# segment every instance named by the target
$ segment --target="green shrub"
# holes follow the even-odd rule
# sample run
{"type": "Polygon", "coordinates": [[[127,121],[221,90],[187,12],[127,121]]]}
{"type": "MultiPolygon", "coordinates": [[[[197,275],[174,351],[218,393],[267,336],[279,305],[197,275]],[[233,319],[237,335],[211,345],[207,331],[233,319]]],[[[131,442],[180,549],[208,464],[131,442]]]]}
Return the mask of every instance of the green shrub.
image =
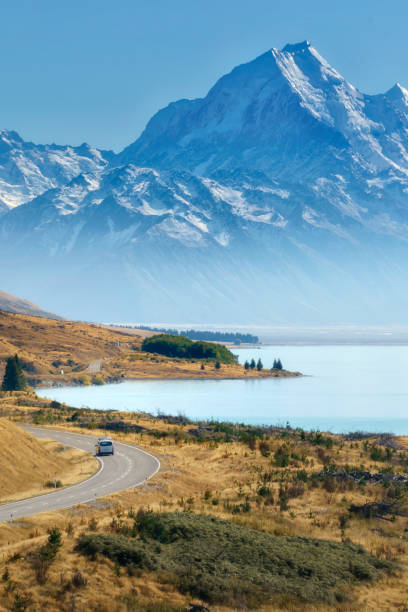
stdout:
{"type": "Polygon", "coordinates": [[[259,449],[261,453],[262,456],[267,457],[269,456],[270,452],[270,444],[267,442],[262,440],[262,441],[259,442],[259,449]]]}
{"type": "Polygon", "coordinates": [[[89,376],[86,374],[81,374],[78,378],[78,382],[82,385],[83,385],[87,386],[91,384],[91,380],[89,376]]]}
{"type": "Polygon", "coordinates": [[[300,470],[296,472],[296,479],[303,482],[307,482],[308,478],[308,475],[306,471],[304,470],[300,470]]]}
{"type": "Polygon", "coordinates": [[[327,541],[303,537],[275,536],[210,516],[181,512],[159,514],[150,511],[137,514],[133,535],[101,534],[81,535],[76,548],[82,553],[95,559],[97,555],[104,555],[118,565],[149,571],[156,570],[181,591],[215,605],[224,605],[236,608],[251,608],[258,607],[273,597],[285,594],[304,602],[334,605],[345,598],[351,586],[359,582],[377,580],[393,568],[392,563],[372,556],[359,546],[342,542],[327,541]]]}
{"type": "Polygon", "coordinates": [[[92,384],[97,385],[106,385],[105,380],[101,374],[99,373],[95,375],[94,375],[92,379],[92,384]]]}
{"type": "Polygon", "coordinates": [[[312,445],[319,446],[324,446],[328,449],[330,450],[333,446],[333,439],[328,436],[324,436],[321,432],[317,431],[318,432],[310,432],[308,435],[308,440],[312,445]]]}
{"type": "Polygon", "coordinates": [[[142,344],[142,350],[146,352],[161,354],[169,357],[189,359],[204,359],[213,360],[224,363],[235,363],[235,356],[224,346],[219,344],[200,341],[193,341],[183,336],[175,336],[168,334],[160,334],[145,339],[142,344]]]}
{"type": "Polygon", "coordinates": [[[62,537],[61,532],[57,527],[53,527],[50,531],[47,543],[32,555],[31,559],[38,584],[46,584],[48,571],[58,552],[62,544],[62,537]]]}
{"type": "Polygon", "coordinates": [[[279,467],[286,467],[289,465],[290,457],[288,448],[284,445],[283,445],[277,449],[274,454],[274,461],[276,466],[279,467]]]}
{"type": "Polygon", "coordinates": [[[370,453],[370,458],[374,461],[385,461],[387,457],[386,458],[386,454],[379,446],[375,445],[374,444],[371,448],[370,453]]]}
{"type": "Polygon", "coordinates": [[[116,534],[97,534],[93,535],[84,535],[79,538],[77,549],[82,553],[94,559],[97,554],[101,554],[122,566],[131,565],[145,569],[152,570],[156,568],[156,560],[149,550],[149,546],[139,540],[116,534]]]}

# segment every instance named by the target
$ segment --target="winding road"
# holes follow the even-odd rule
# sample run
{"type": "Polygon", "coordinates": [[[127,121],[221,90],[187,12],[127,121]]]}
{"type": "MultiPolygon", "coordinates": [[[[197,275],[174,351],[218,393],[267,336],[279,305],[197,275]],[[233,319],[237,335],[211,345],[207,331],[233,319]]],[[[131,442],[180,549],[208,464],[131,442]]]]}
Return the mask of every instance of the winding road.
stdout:
{"type": "MultiPolygon", "coordinates": [[[[98,472],[86,480],[67,488],[16,502],[0,505],[0,522],[12,521],[16,519],[43,512],[47,512],[62,509],[89,502],[113,493],[141,485],[158,471],[160,467],[160,463],[158,459],[147,452],[127,444],[115,442],[115,454],[111,456],[99,457],[100,467],[98,472]]],[[[52,439],[62,444],[83,450],[93,454],[95,450],[96,438],[92,436],[47,429],[42,429],[24,425],[25,430],[36,437],[52,439]]]]}

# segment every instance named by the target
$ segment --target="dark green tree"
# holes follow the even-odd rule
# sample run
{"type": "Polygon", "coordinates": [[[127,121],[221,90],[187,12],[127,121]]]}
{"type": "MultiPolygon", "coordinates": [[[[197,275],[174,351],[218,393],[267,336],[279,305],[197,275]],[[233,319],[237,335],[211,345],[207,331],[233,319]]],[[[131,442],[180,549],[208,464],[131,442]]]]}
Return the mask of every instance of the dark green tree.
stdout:
{"type": "Polygon", "coordinates": [[[249,367],[249,363],[246,359],[244,366],[245,370],[248,370],[250,366],[249,367]]]}
{"type": "Polygon", "coordinates": [[[50,532],[48,539],[48,546],[55,551],[55,555],[62,544],[62,539],[61,532],[57,527],[53,527],[50,532]]]}
{"type": "Polygon", "coordinates": [[[256,367],[258,371],[261,371],[263,368],[263,364],[260,358],[259,357],[256,367]]]}
{"type": "Polygon", "coordinates": [[[26,386],[26,380],[21,367],[20,361],[17,355],[13,357],[8,357],[6,364],[5,372],[2,384],[2,391],[8,391],[23,390],[26,386]]]}
{"type": "Polygon", "coordinates": [[[283,368],[282,364],[280,359],[275,359],[273,363],[273,365],[272,369],[282,370],[283,368]]]}
{"type": "Polygon", "coordinates": [[[221,367],[221,365],[219,361],[216,361],[215,366],[216,369],[220,369],[221,367]]]}
{"type": "Polygon", "coordinates": [[[252,359],[250,363],[250,368],[253,369],[256,367],[256,364],[254,359],[252,359]]]}

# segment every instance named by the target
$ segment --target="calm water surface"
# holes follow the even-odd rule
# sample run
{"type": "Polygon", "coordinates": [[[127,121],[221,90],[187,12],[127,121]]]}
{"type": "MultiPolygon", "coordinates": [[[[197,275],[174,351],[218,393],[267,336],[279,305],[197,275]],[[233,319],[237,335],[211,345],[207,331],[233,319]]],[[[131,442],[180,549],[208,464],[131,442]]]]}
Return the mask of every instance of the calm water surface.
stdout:
{"type": "Polygon", "coordinates": [[[38,393],[43,396],[65,402],[74,407],[144,411],[151,413],[183,414],[193,419],[213,419],[256,424],[290,424],[294,426],[339,432],[361,429],[368,431],[390,431],[401,434],[408,434],[408,346],[266,346],[252,349],[234,349],[241,363],[252,358],[256,360],[260,357],[265,367],[271,367],[274,358],[280,357],[285,368],[300,371],[310,376],[294,379],[184,381],[137,381],[103,386],[39,389],[38,393]]]}

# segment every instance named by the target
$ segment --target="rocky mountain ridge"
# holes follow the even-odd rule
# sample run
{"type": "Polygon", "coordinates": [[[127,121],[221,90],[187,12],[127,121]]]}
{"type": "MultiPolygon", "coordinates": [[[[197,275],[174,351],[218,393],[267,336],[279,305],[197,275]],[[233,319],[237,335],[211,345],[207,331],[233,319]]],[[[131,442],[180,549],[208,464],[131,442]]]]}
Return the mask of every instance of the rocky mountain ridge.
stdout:
{"type": "MultiPolygon", "coordinates": [[[[60,298],[51,304],[53,310],[77,317],[75,296],[91,288],[90,307],[94,317],[107,317],[110,308],[125,320],[160,321],[232,320],[300,323],[357,321],[361,316],[380,323],[385,308],[395,322],[401,322],[408,300],[405,288],[408,223],[408,91],[398,84],[384,94],[365,96],[333,69],[307,41],[268,52],[222,76],[204,99],[180,100],[155,114],[138,140],[116,156],[87,148],[60,152],[68,169],[56,179],[50,170],[41,174],[54,186],[0,217],[0,254],[13,255],[28,279],[35,296],[45,302],[38,287],[39,269],[50,278],[60,298]],[[278,294],[282,305],[270,309],[278,294]],[[110,289],[103,287],[108,276],[110,289]]],[[[40,184],[25,179],[23,198],[40,184]]],[[[13,291],[21,294],[19,282],[14,279],[13,291]]]]}
{"type": "Polygon", "coordinates": [[[78,147],[52,145],[37,145],[33,143],[24,141],[16,131],[0,130],[0,213],[25,203],[48,190],[64,185],[80,173],[95,173],[106,167],[114,155],[109,151],[100,151],[91,147],[85,143],[78,147]]]}

